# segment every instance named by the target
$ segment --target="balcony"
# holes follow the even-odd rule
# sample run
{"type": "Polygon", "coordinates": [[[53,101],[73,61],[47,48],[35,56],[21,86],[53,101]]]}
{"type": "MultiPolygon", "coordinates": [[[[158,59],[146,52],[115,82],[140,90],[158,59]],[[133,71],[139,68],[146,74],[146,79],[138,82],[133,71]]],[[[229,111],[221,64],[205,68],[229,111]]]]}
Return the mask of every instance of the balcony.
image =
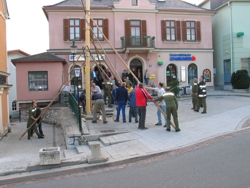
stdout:
{"type": "Polygon", "coordinates": [[[154,37],[148,36],[131,36],[127,38],[125,37],[127,36],[124,36],[120,37],[122,45],[122,48],[137,48],[135,49],[142,48],[155,48],[155,37],[153,36],[154,37]]]}

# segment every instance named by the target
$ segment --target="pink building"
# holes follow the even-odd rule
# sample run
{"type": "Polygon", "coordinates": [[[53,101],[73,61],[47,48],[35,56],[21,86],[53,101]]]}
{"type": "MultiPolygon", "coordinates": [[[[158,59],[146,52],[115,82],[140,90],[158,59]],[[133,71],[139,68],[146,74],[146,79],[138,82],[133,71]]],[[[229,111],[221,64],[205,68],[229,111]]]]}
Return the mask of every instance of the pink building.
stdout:
{"type": "MultiPolygon", "coordinates": [[[[215,11],[206,10],[191,4],[178,0],[91,0],[91,16],[101,29],[110,42],[130,68],[135,68],[137,73],[143,76],[146,68],[150,74],[155,75],[155,78],[149,81],[156,84],[160,81],[166,84],[175,79],[181,80],[181,85],[186,86],[192,83],[193,78],[196,78],[203,74],[206,78],[207,86],[213,88],[214,84],[213,75],[213,56],[212,33],[212,22],[211,18],[215,11]]],[[[81,0],[66,0],[54,5],[48,6],[44,6],[43,9],[49,23],[49,30],[50,44],[48,52],[52,53],[66,60],[66,64],[62,66],[63,76],[66,79],[72,64],[70,48],[73,40],[78,47],[78,56],[82,51],[82,49],[85,45],[85,17],[82,5],[81,0]]],[[[101,33],[97,29],[95,24],[91,23],[94,32],[91,37],[95,39],[99,39],[108,56],[102,55],[105,59],[109,58],[120,76],[126,68],[118,57],[113,51],[101,33]]],[[[82,74],[80,87],[84,87],[84,72],[81,66],[84,62],[84,58],[80,58],[77,64],[82,70],[82,74]]],[[[95,62],[91,61],[92,68],[95,69],[95,62]]],[[[71,78],[68,79],[69,84],[72,84],[71,78]]],[[[91,52],[95,53],[92,45],[91,52]]],[[[107,68],[104,61],[103,66],[107,68]]]]}
{"type": "Polygon", "coordinates": [[[41,103],[48,103],[55,97],[63,82],[63,69],[66,64],[65,60],[54,55],[48,52],[43,53],[16,59],[13,59],[12,62],[16,67],[16,78],[17,99],[19,106],[19,108],[23,108],[30,107],[31,103],[31,100],[36,100],[41,106],[41,103]]]}

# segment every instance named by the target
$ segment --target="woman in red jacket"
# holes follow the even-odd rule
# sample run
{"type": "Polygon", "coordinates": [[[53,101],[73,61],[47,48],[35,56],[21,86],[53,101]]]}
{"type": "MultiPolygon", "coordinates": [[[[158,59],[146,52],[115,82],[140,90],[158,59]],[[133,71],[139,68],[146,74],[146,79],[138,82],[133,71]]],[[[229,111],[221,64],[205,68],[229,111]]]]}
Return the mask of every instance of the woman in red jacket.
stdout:
{"type": "Polygon", "coordinates": [[[149,95],[147,91],[143,88],[143,84],[141,83],[140,82],[139,86],[136,87],[136,105],[138,108],[139,122],[138,129],[144,130],[149,128],[145,127],[146,108],[147,104],[147,99],[153,100],[152,96],[149,95]]]}

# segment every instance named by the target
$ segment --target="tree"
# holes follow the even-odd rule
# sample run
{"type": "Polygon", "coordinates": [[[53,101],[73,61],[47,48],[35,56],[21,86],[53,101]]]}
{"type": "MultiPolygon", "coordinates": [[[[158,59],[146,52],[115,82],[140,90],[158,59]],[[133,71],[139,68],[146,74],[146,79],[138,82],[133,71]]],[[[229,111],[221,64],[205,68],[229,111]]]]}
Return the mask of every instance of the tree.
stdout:
{"type": "Polygon", "coordinates": [[[246,70],[238,70],[237,72],[236,70],[236,74],[234,71],[231,78],[231,82],[233,89],[249,89],[249,80],[248,71],[246,70]]]}
{"type": "Polygon", "coordinates": [[[180,81],[176,79],[177,80],[174,80],[168,83],[167,86],[171,87],[171,91],[175,94],[176,97],[182,89],[179,87],[180,83],[180,81]]]}

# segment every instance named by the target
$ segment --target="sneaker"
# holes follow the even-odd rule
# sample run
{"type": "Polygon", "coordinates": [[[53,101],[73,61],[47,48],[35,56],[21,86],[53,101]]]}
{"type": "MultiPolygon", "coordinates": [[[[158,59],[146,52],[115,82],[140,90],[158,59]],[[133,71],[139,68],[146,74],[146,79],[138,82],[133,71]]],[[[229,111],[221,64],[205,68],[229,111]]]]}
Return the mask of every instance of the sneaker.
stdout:
{"type": "Polygon", "coordinates": [[[141,130],[145,130],[149,128],[145,127],[143,128],[141,128],[141,130]]]}
{"type": "Polygon", "coordinates": [[[167,125],[162,126],[165,127],[167,127],[167,125]]]}
{"type": "Polygon", "coordinates": [[[93,120],[92,119],[92,123],[97,123],[97,121],[93,120]]]}
{"type": "Polygon", "coordinates": [[[196,112],[200,112],[198,110],[194,110],[196,112]]]}
{"type": "Polygon", "coordinates": [[[119,122],[119,120],[114,120],[114,122],[119,122]]]}
{"type": "Polygon", "coordinates": [[[39,136],[38,139],[43,139],[44,137],[43,136],[39,136]]]}
{"type": "Polygon", "coordinates": [[[103,124],[107,124],[108,122],[107,121],[103,121],[103,124]]]}
{"type": "Polygon", "coordinates": [[[206,114],[206,112],[201,112],[201,114],[206,114]]]}
{"type": "Polygon", "coordinates": [[[166,131],[170,132],[170,129],[166,129],[166,131]]]}

